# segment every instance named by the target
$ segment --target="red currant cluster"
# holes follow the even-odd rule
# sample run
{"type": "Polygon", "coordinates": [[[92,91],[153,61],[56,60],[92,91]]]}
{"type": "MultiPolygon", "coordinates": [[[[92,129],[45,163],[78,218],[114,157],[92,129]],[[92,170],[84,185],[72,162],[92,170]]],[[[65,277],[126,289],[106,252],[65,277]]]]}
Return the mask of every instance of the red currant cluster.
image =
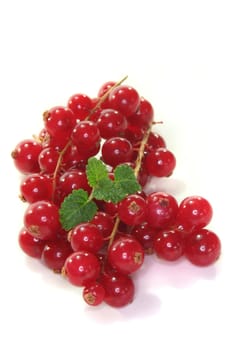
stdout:
{"type": "Polygon", "coordinates": [[[26,254],[32,257],[41,259],[44,265],[66,277],[73,285],[83,287],[83,298],[90,305],[97,305],[104,301],[111,306],[120,307],[132,302],[134,295],[134,285],[132,276],[143,264],[145,254],[155,254],[162,259],[174,261],[185,255],[194,265],[206,266],[216,261],[220,254],[221,244],[217,235],[206,227],[212,218],[212,207],[206,199],[200,196],[189,196],[179,203],[171,194],[163,192],[145,193],[143,189],[151,177],[166,177],[171,175],[176,165],[176,159],[173,153],[167,149],[165,141],[161,135],[152,131],[153,124],[153,106],[132,87],[124,84],[125,77],[121,82],[108,82],[101,86],[96,98],[91,98],[84,94],[76,94],[70,97],[66,106],[55,106],[43,114],[43,127],[37,138],[24,140],[17,144],[12,154],[15,166],[24,175],[20,187],[20,198],[28,204],[23,219],[24,225],[19,234],[19,245],[26,254]],[[93,157],[101,163],[93,162],[91,169],[89,162],[93,157]],[[125,169],[131,169],[131,181],[126,173],[125,169]]]}

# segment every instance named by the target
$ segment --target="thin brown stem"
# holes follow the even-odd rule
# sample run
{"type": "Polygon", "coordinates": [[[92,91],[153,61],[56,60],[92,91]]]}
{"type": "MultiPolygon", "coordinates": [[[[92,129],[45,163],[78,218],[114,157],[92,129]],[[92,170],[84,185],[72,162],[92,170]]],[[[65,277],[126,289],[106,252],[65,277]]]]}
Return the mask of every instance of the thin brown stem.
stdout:
{"type": "Polygon", "coordinates": [[[135,164],[134,173],[137,178],[138,176],[138,175],[140,171],[141,166],[144,155],[144,151],[146,147],[148,140],[149,137],[152,129],[153,124],[151,124],[148,128],[141,142],[140,147],[139,149],[137,158],[135,164]]]}
{"type": "MultiPolygon", "coordinates": [[[[142,140],[138,151],[138,155],[136,160],[135,165],[134,173],[136,178],[137,178],[139,173],[144,155],[144,151],[146,147],[153,125],[152,122],[151,124],[148,128],[142,140]]],[[[120,219],[117,215],[115,222],[110,238],[109,242],[108,247],[109,248],[113,242],[115,236],[117,232],[120,223],[120,219]]]]}
{"type": "Polygon", "coordinates": [[[99,108],[100,108],[102,103],[106,100],[109,95],[115,88],[123,83],[128,77],[129,76],[125,76],[125,77],[120,80],[121,81],[116,82],[113,86],[109,88],[103,96],[101,96],[101,97],[98,101],[94,108],[91,110],[89,114],[86,118],[87,121],[95,111],[99,108]]]}
{"type": "Polygon", "coordinates": [[[120,219],[117,215],[113,229],[110,236],[108,247],[109,248],[113,242],[114,239],[118,229],[120,223],[120,219]]]}
{"type": "MultiPolygon", "coordinates": [[[[52,179],[53,183],[53,196],[54,196],[56,185],[56,178],[60,167],[63,159],[63,157],[68,148],[72,143],[72,142],[70,139],[61,151],[57,162],[56,167],[54,171],[52,179]]],[[[99,100],[95,107],[91,110],[89,114],[86,118],[85,120],[88,120],[92,114],[93,113],[98,109],[108,96],[113,89],[118,86],[122,84],[128,77],[129,76],[126,76],[117,82],[110,88],[107,91],[99,100]]]]}
{"type": "Polygon", "coordinates": [[[68,148],[71,144],[71,140],[69,140],[65,146],[61,151],[59,155],[55,170],[54,171],[52,179],[53,191],[53,197],[55,193],[56,184],[56,181],[57,175],[63,159],[63,157],[68,148]]]}

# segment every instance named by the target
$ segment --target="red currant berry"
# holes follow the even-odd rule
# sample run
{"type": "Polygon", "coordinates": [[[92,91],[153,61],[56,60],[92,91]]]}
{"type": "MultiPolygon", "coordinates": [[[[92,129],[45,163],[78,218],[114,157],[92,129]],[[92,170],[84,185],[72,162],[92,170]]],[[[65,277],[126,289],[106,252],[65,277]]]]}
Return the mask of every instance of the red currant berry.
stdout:
{"type": "Polygon", "coordinates": [[[101,279],[101,283],[103,286],[105,290],[105,294],[104,301],[109,305],[113,307],[121,307],[125,306],[129,304],[133,301],[135,292],[135,289],[134,284],[132,280],[129,276],[114,272],[110,273],[112,274],[104,274],[101,279]]]}
{"type": "Polygon", "coordinates": [[[207,229],[201,228],[192,233],[187,236],[185,243],[185,254],[189,261],[198,266],[207,266],[215,262],[219,258],[221,251],[221,243],[219,237],[213,232],[207,229]]]}
{"type": "Polygon", "coordinates": [[[85,171],[84,170],[86,169],[87,160],[88,160],[86,155],[85,154],[81,154],[77,146],[75,145],[71,145],[64,154],[63,156],[62,163],[62,168],[64,168],[66,170],[76,169],[85,171]]]}
{"type": "Polygon", "coordinates": [[[119,111],[124,115],[127,117],[131,115],[136,112],[139,106],[140,102],[140,97],[137,91],[132,87],[124,85],[120,85],[115,88],[110,92],[108,100],[109,102],[110,108],[112,108],[119,111]]]}
{"type": "Polygon", "coordinates": [[[47,131],[51,136],[58,138],[68,139],[75,123],[75,118],[74,114],[71,109],[65,107],[57,106],[58,107],[54,107],[47,111],[43,113],[44,120],[44,124],[47,131]]]}
{"type": "Polygon", "coordinates": [[[140,243],[142,246],[144,250],[145,254],[152,254],[154,251],[154,238],[156,234],[157,231],[151,227],[149,225],[147,222],[142,223],[142,224],[134,226],[132,230],[131,231],[131,235],[135,237],[140,243]]]}
{"type": "Polygon", "coordinates": [[[37,174],[29,174],[21,181],[20,188],[20,197],[23,201],[27,201],[29,203],[33,203],[40,200],[51,200],[52,198],[52,194],[53,190],[52,181],[48,176],[37,174]]]}
{"type": "Polygon", "coordinates": [[[113,88],[116,83],[117,82],[110,81],[105,83],[100,87],[100,88],[97,95],[98,99],[98,103],[99,102],[101,98],[101,108],[109,108],[109,97],[110,89],[114,89],[113,88]]]}
{"type": "Polygon", "coordinates": [[[212,218],[213,212],[212,207],[208,200],[200,196],[189,196],[182,200],[182,201],[179,206],[179,208],[177,216],[177,223],[182,226],[187,230],[191,230],[195,228],[202,228],[209,224],[212,218]]]}
{"type": "Polygon", "coordinates": [[[69,234],[69,239],[73,250],[76,251],[83,250],[88,251],[93,253],[97,253],[102,247],[104,242],[102,233],[100,231],[97,227],[97,226],[89,222],[85,223],[83,223],[79,224],[72,229],[69,234]]]}
{"type": "Polygon", "coordinates": [[[105,163],[113,167],[114,167],[122,163],[129,162],[132,160],[133,150],[132,145],[127,139],[119,137],[115,137],[109,139],[105,141],[102,147],[102,158],[105,163]]]}
{"type": "Polygon", "coordinates": [[[107,212],[99,211],[98,211],[95,215],[91,221],[92,224],[96,225],[96,226],[101,233],[103,237],[105,239],[109,237],[113,229],[114,225],[114,221],[112,217],[107,212]]]}
{"type": "Polygon", "coordinates": [[[95,149],[100,143],[100,134],[99,130],[97,126],[94,122],[90,121],[81,121],[75,126],[72,132],[71,137],[72,142],[77,146],[79,151],[84,153],[86,149],[95,149]]]}
{"type": "Polygon", "coordinates": [[[151,123],[152,122],[154,113],[153,108],[150,102],[144,98],[142,97],[141,97],[139,106],[138,107],[135,113],[127,117],[129,122],[141,127],[145,127],[147,128],[151,123]]]}
{"type": "Polygon", "coordinates": [[[165,230],[167,229],[159,231],[155,236],[154,239],[154,250],[157,256],[162,259],[170,261],[174,261],[181,257],[183,255],[184,251],[184,243],[182,235],[178,230],[168,229],[169,230],[165,230]]]}
{"type": "Polygon", "coordinates": [[[147,198],[147,208],[146,213],[147,221],[151,227],[156,228],[166,228],[174,223],[177,215],[178,209],[178,204],[176,200],[173,196],[168,194],[164,192],[154,192],[149,194],[147,198]]]}
{"type": "Polygon", "coordinates": [[[101,107],[97,106],[98,102],[99,104],[99,100],[98,98],[94,98],[93,100],[92,98],[92,108],[89,114],[88,119],[89,120],[95,123],[97,122],[98,118],[99,118],[103,108],[101,104],[101,107]]]}
{"type": "Polygon", "coordinates": [[[58,182],[58,187],[61,193],[61,196],[63,199],[70,194],[73,190],[78,189],[82,189],[90,193],[91,189],[91,188],[88,183],[86,172],[74,169],[68,171],[61,175],[58,182]]]}
{"type": "Polygon", "coordinates": [[[157,150],[159,148],[166,148],[166,143],[163,137],[157,133],[153,133],[151,132],[149,136],[146,148],[152,151],[153,150],[157,150]]]}
{"type": "Polygon", "coordinates": [[[133,124],[132,125],[129,121],[127,125],[127,126],[123,134],[123,136],[133,144],[137,144],[142,140],[145,133],[145,130],[137,125],[133,124]]]}
{"type": "Polygon", "coordinates": [[[90,252],[81,251],[73,253],[66,259],[63,270],[64,275],[66,276],[71,284],[78,286],[84,286],[91,282],[96,281],[99,276],[100,272],[100,266],[101,268],[100,262],[97,257],[97,256],[90,252]]]}
{"type": "Polygon", "coordinates": [[[37,238],[44,240],[53,240],[56,236],[59,231],[60,231],[61,227],[59,219],[59,210],[56,205],[49,201],[41,200],[42,201],[35,202],[29,205],[25,212],[24,217],[24,225],[30,234],[37,238]]]}
{"type": "Polygon", "coordinates": [[[103,202],[102,204],[103,208],[103,211],[112,217],[115,217],[117,215],[118,211],[118,203],[107,202],[103,202]]]}
{"type": "Polygon", "coordinates": [[[15,167],[22,173],[25,174],[36,173],[40,172],[40,167],[38,161],[38,157],[42,149],[42,144],[33,140],[24,140],[22,141],[16,145],[15,149],[12,151],[11,155],[13,159],[15,167]]]}
{"type": "Polygon", "coordinates": [[[45,173],[50,174],[51,174],[55,171],[59,157],[59,151],[51,147],[47,147],[42,150],[39,155],[38,160],[40,166],[40,170],[45,173]]]}
{"type": "Polygon", "coordinates": [[[79,94],[75,94],[69,98],[68,102],[68,106],[73,112],[74,113],[77,120],[77,121],[81,121],[88,117],[89,114],[92,108],[92,99],[86,95],[85,94],[77,93],[79,94]]]}
{"type": "Polygon", "coordinates": [[[145,199],[141,196],[136,194],[131,194],[133,195],[129,195],[122,200],[118,205],[118,213],[120,220],[124,222],[125,224],[133,226],[133,225],[137,225],[145,221],[146,213],[146,203],[145,199]]]}
{"type": "Polygon", "coordinates": [[[18,241],[21,249],[29,256],[35,258],[41,258],[42,252],[44,248],[44,246],[46,242],[35,237],[30,234],[27,229],[23,227],[20,231],[19,234],[18,241]]]}
{"type": "Polygon", "coordinates": [[[94,283],[90,283],[84,287],[83,292],[83,298],[85,302],[89,305],[94,306],[96,306],[100,304],[104,301],[105,294],[105,290],[102,284],[98,282],[92,282],[94,283]]]}
{"type": "Polygon", "coordinates": [[[100,88],[97,95],[98,97],[102,97],[105,93],[107,93],[108,90],[109,92],[109,89],[113,87],[116,83],[117,82],[111,81],[107,81],[109,82],[105,82],[100,88]]]}
{"type": "Polygon", "coordinates": [[[43,250],[41,258],[44,265],[50,269],[54,270],[54,272],[60,273],[67,258],[73,251],[71,247],[69,242],[63,239],[57,239],[53,241],[51,241],[46,243],[43,250]]]}
{"type": "Polygon", "coordinates": [[[97,121],[97,125],[100,131],[100,134],[102,138],[107,139],[114,137],[121,136],[126,128],[127,126],[127,122],[125,117],[118,111],[111,109],[104,109],[100,114],[100,115],[97,121]]]}
{"type": "Polygon", "coordinates": [[[145,166],[149,175],[150,175],[158,177],[165,177],[170,176],[175,168],[176,164],[176,159],[173,153],[167,149],[165,148],[159,148],[154,151],[151,151],[146,155],[145,160],[145,166]]]}
{"type": "Polygon", "coordinates": [[[149,176],[144,166],[143,165],[142,163],[140,170],[139,171],[138,177],[138,181],[141,186],[141,187],[145,187],[145,186],[147,183],[149,179],[149,176]]]}
{"type": "Polygon", "coordinates": [[[125,274],[129,274],[134,272],[138,270],[142,265],[144,261],[144,252],[143,248],[139,242],[134,238],[124,237],[120,237],[113,242],[109,249],[108,254],[108,260],[112,267],[121,273],[125,274]]]}

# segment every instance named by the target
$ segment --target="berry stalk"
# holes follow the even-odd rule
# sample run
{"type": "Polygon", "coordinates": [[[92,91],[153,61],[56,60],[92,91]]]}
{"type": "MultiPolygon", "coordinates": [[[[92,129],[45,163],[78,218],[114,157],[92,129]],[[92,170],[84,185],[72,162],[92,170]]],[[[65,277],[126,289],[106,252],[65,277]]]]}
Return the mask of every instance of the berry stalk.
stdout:
{"type": "MultiPolygon", "coordinates": [[[[53,194],[53,198],[55,194],[56,181],[57,175],[59,171],[63,158],[64,155],[67,150],[71,144],[72,143],[70,139],[65,146],[61,151],[58,158],[57,162],[56,167],[53,174],[52,181],[53,192],[52,192],[53,194]]],[[[54,198],[53,199],[54,201],[54,198]]]]}
{"type": "Polygon", "coordinates": [[[89,119],[94,112],[99,108],[100,108],[102,103],[107,99],[109,95],[113,90],[124,82],[128,77],[127,75],[119,81],[117,82],[111,87],[106,91],[106,93],[102,96],[101,97],[97,103],[94,108],[92,108],[89,114],[86,118],[85,120],[89,120],[89,119]]]}
{"type": "MultiPolygon", "coordinates": [[[[138,177],[142,162],[143,161],[144,153],[147,143],[150,133],[152,129],[153,124],[151,123],[146,131],[144,136],[140,144],[139,150],[138,151],[138,155],[135,164],[134,173],[136,178],[138,177]]],[[[120,219],[119,216],[117,216],[115,222],[112,232],[110,236],[109,243],[108,247],[110,247],[113,242],[118,229],[120,223],[120,219]]]]}
{"type": "Polygon", "coordinates": [[[151,123],[146,131],[144,136],[141,142],[140,147],[138,153],[137,160],[136,158],[134,173],[137,179],[137,177],[138,177],[142,162],[144,156],[144,152],[147,144],[148,139],[152,129],[153,124],[151,123]]]}
{"type": "MultiPolygon", "coordinates": [[[[113,85],[112,87],[108,89],[104,95],[100,98],[97,104],[93,107],[88,115],[85,119],[85,120],[89,120],[89,119],[94,112],[99,108],[100,108],[101,104],[107,99],[112,90],[113,90],[118,86],[122,84],[128,77],[127,75],[113,85]]],[[[62,164],[63,157],[69,147],[72,143],[72,142],[73,141],[69,140],[60,153],[59,156],[56,167],[53,174],[52,180],[53,192],[53,196],[54,196],[56,184],[56,179],[58,172],[60,168],[61,162],[62,164]]]]}

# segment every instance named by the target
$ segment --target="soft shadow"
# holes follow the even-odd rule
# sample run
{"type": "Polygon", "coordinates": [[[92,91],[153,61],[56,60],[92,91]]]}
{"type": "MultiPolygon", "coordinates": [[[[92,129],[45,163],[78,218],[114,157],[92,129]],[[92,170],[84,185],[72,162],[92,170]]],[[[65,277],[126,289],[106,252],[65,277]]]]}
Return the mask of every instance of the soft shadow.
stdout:
{"type": "Polygon", "coordinates": [[[145,193],[158,192],[160,191],[163,192],[169,193],[175,197],[180,195],[185,192],[186,188],[186,185],[182,180],[171,177],[163,178],[158,178],[152,177],[148,182],[144,189],[145,193]]]}
{"type": "Polygon", "coordinates": [[[161,306],[161,301],[157,296],[145,291],[141,293],[136,292],[135,297],[132,303],[126,306],[119,308],[115,308],[108,305],[104,303],[97,307],[93,308],[86,306],[85,313],[89,315],[91,320],[99,324],[110,324],[118,322],[126,322],[130,319],[136,319],[140,318],[141,319],[145,318],[152,317],[157,314],[161,306]]]}
{"type": "Polygon", "coordinates": [[[175,262],[168,262],[161,259],[153,255],[154,256],[148,256],[145,261],[146,265],[142,275],[140,272],[137,277],[140,283],[139,284],[143,283],[146,288],[152,288],[154,289],[169,286],[176,288],[187,288],[201,280],[214,280],[217,276],[217,272],[218,270],[216,264],[211,265],[206,267],[199,267],[192,264],[186,259],[183,257],[175,262]]]}
{"type": "Polygon", "coordinates": [[[62,288],[64,289],[68,289],[67,286],[67,282],[63,276],[59,273],[56,273],[52,270],[47,267],[38,259],[31,258],[26,256],[25,259],[25,264],[29,270],[30,269],[33,273],[38,273],[40,279],[46,284],[55,285],[60,289],[62,288]]]}

